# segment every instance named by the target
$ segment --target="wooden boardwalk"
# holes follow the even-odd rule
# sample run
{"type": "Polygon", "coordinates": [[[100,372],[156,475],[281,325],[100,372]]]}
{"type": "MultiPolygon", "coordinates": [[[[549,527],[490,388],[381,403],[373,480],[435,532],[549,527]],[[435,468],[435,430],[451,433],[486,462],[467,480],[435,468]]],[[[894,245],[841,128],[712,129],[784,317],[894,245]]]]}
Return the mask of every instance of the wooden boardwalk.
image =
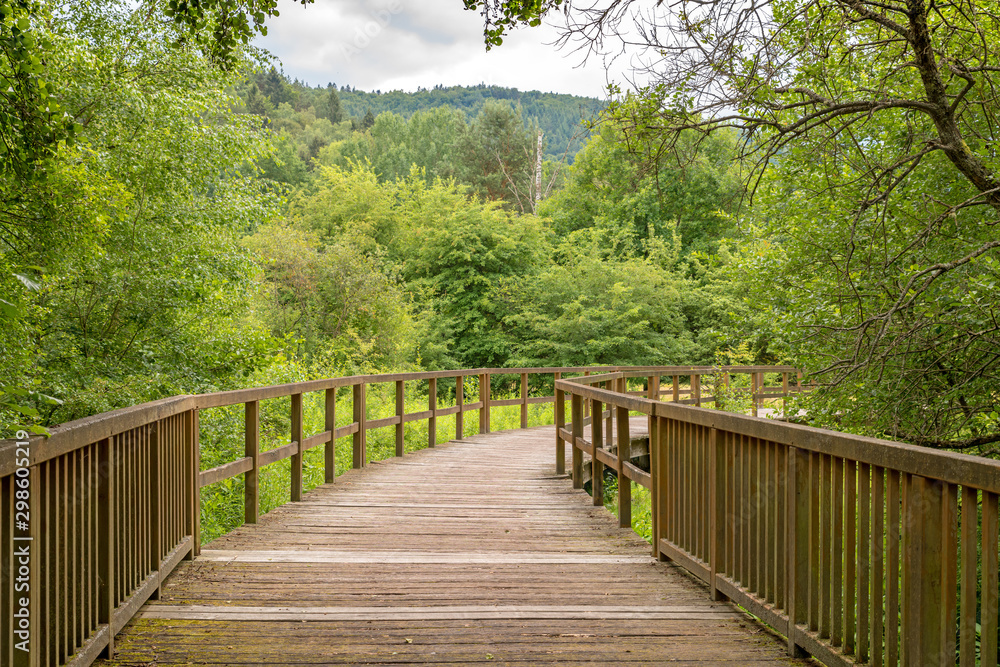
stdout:
{"type": "Polygon", "coordinates": [[[302,502],[287,504],[207,546],[197,560],[183,563],[165,583],[160,601],[150,602],[119,637],[116,658],[104,665],[245,664],[465,664],[748,665],[806,664],[788,659],[784,644],[730,605],[710,602],[705,587],[674,566],[650,559],[648,544],[628,530],[618,528],[615,518],[554,472],[552,426],[477,436],[352,472],[308,493],[302,502]]]}

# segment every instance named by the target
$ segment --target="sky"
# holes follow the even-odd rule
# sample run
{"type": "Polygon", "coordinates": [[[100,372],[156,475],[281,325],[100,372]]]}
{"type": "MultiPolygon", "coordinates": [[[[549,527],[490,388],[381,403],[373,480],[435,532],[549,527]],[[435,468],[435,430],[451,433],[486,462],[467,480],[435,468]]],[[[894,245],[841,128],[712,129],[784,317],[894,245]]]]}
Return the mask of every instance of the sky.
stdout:
{"type": "MultiPolygon", "coordinates": [[[[562,19],[561,13],[539,28],[523,28],[506,37],[503,45],[486,52],[483,42],[483,19],[477,12],[465,11],[461,0],[319,0],[305,7],[291,0],[279,2],[280,16],[268,20],[268,36],[258,38],[256,44],[268,50],[280,60],[287,75],[319,87],[331,82],[367,91],[416,90],[420,87],[485,84],[593,97],[604,98],[608,76],[601,58],[592,58],[584,63],[582,55],[565,46],[560,50],[552,44],[559,34],[555,23],[562,19]]],[[[622,80],[620,71],[612,74],[612,79],[622,80]]]]}

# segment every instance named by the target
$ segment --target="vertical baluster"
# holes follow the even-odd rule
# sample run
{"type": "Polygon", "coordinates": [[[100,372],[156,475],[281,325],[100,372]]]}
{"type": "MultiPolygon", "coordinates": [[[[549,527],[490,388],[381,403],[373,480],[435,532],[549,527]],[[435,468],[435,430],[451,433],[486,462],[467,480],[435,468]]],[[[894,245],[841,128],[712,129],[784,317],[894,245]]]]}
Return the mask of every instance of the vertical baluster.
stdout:
{"type": "MultiPolygon", "coordinates": [[[[115,550],[116,536],[114,528],[116,500],[115,495],[115,476],[114,471],[116,467],[115,448],[110,439],[102,439],[97,446],[98,473],[97,506],[97,535],[96,544],[98,552],[98,590],[97,623],[110,626],[112,620],[115,603],[116,574],[115,569],[115,550]]],[[[101,656],[110,659],[114,654],[114,635],[108,632],[108,644],[101,656]]]]}
{"type": "Polygon", "coordinates": [[[957,618],[958,560],[958,487],[953,484],[943,484],[941,491],[941,524],[940,528],[941,540],[941,586],[942,598],[940,602],[940,616],[938,620],[940,627],[940,635],[938,642],[941,648],[941,657],[943,662],[953,663],[957,652],[956,622],[957,618]]]}
{"type": "Polygon", "coordinates": [[[428,420],[428,447],[432,448],[436,446],[437,432],[437,382],[436,378],[428,378],[428,409],[431,414],[428,420]]]}
{"type": "Polygon", "coordinates": [[[997,667],[998,640],[998,575],[1000,575],[1000,564],[998,560],[998,495],[991,492],[984,492],[982,502],[982,583],[981,606],[981,667],[997,667]]]}
{"type": "Polygon", "coordinates": [[[520,373],[520,397],[521,401],[520,408],[520,428],[524,429],[528,428],[528,373],[520,373]]]}
{"type": "MultiPolygon", "coordinates": [[[[461,374],[456,377],[456,404],[458,408],[456,415],[455,440],[462,440],[464,436],[464,378],[461,374]]],[[[560,426],[557,419],[556,421],[557,439],[557,444],[560,440],[558,430],[560,426]]]]}
{"type": "Polygon", "coordinates": [[[617,417],[617,440],[618,462],[617,466],[618,482],[618,506],[619,526],[625,528],[631,528],[631,480],[625,476],[624,463],[628,458],[630,451],[629,425],[628,410],[623,407],[616,407],[617,417]]]}
{"type": "Polygon", "coordinates": [[[358,429],[353,436],[353,468],[357,469],[362,467],[366,464],[364,453],[366,433],[365,383],[359,382],[352,385],[353,399],[353,422],[357,425],[358,429]]]}
{"type": "Polygon", "coordinates": [[[251,469],[244,474],[244,522],[248,524],[256,524],[259,519],[259,461],[260,445],[259,422],[259,401],[247,401],[244,405],[245,445],[243,454],[251,459],[251,469]]]}
{"type": "Polygon", "coordinates": [[[900,564],[899,558],[900,550],[900,472],[889,469],[886,494],[888,507],[887,516],[887,547],[886,578],[885,643],[885,661],[887,665],[896,666],[899,660],[899,586],[900,564]]]}
{"type": "Polygon", "coordinates": [[[883,594],[885,590],[884,581],[886,554],[884,533],[886,510],[885,487],[885,470],[880,467],[872,467],[872,498],[871,505],[873,512],[869,550],[872,566],[871,578],[872,582],[871,663],[874,667],[882,667],[884,654],[884,611],[887,605],[883,594]]]}
{"type": "MultiPolygon", "coordinates": [[[[556,435],[556,474],[559,475],[565,474],[565,443],[562,437],[561,431],[565,426],[565,393],[557,387],[554,390],[555,397],[554,410],[554,416],[556,435]]],[[[562,376],[558,371],[555,375],[555,381],[558,382],[562,376]]]]}
{"type": "Polygon", "coordinates": [[[871,466],[861,462],[858,466],[858,532],[857,539],[858,577],[857,592],[858,596],[857,627],[856,633],[858,661],[864,663],[869,661],[869,643],[871,604],[870,592],[871,580],[871,562],[869,549],[871,524],[871,466]]]}
{"type": "Polygon", "coordinates": [[[789,447],[786,462],[786,504],[787,508],[786,531],[787,559],[786,563],[787,585],[787,609],[789,620],[789,627],[787,632],[789,653],[794,657],[801,653],[796,641],[797,625],[808,623],[809,589],[809,518],[811,497],[809,471],[809,453],[795,447],[789,447]]]}
{"type": "Polygon", "coordinates": [[[960,667],[976,667],[976,634],[978,579],[977,573],[978,563],[978,493],[976,489],[966,485],[962,487],[961,506],[961,603],[959,627],[960,667]]]}
{"type": "Polygon", "coordinates": [[[809,631],[818,632],[820,621],[820,605],[822,597],[822,579],[820,571],[821,555],[821,531],[820,527],[821,519],[820,506],[822,470],[822,455],[811,451],[809,455],[809,559],[809,589],[808,600],[809,604],[808,619],[809,631]]]}
{"type": "Polygon", "coordinates": [[[592,502],[594,506],[603,506],[603,464],[598,458],[597,451],[603,448],[603,427],[602,423],[603,405],[601,401],[594,400],[592,413],[593,417],[591,432],[592,439],[591,479],[592,485],[592,502]]]}
{"type": "Polygon", "coordinates": [[[402,379],[395,382],[395,413],[398,421],[395,425],[394,433],[395,437],[395,456],[400,457],[404,456],[405,452],[405,426],[404,422],[405,410],[405,383],[402,379]]]}
{"type": "Polygon", "coordinates": [[[571,397],[572,442],[570,443],[572,456],[572,477],[574,489],[583,489],[582,472],[583,461],[582,458],[582,452],[576,445],[578,439],[583,437],[583,405],[584,401],[580,395],[573,393],[571,397]]]}
{"type": "MultiPolygon", "coordinates": [[[[150,544],[148,566],[151,571],[158,571],[163,556],[161,495],[162,491],[160,428],[162,422],[155,422],[149,427],[148,438],[148,466],[149,512],[150,544]]],[[[159,581],[152,595],[152,599],[159,599],[161,594],[161,585],[159,581]]],[[[162,576],[157,578],[162,581],[162,576]]]]}
{"type": "Polygon", "coordinates": [[[843,642],[844,596],[844,585],[843,572],[845,556],[844,551],[845,542],[844,537],[844,472],[845,468],[844,459],[838,456],[833,458],[832,501],[832,549],[831,554],[832,570],[832,602],[831,645],[836,646],[841,646],[843,642]]]}
{"type": "MultiPolygon", "coordinates": [[[[330,431],[330,440],[325,444],[324,453],[324,483],[334,483],[336,475],[336,429],[336,409],[337,387],[332,387],[325,390],[324,397],[324,431],[330,431]]],[[[253,461],[254,470],[257,470],[257,460],[255,457],[253,461]]]]}
{"type": "Polygon", "coordinates": [[[669,423],[666,417],[656,417],[654,421],[655,429],[650,435],[651,455],[655,446],[655,455],[651,456],[651,470],[655,473],[651,476],[652,496],[651,508],[654,529],[653,536],[654,545],[652,551],[653,555],[660,560],[666,560],[665,555],[660,552],[660,541],[667,537],[665,530],[667,511],[667,497],[671,491],[668,487],[670,473],[666,457],[669,423]]]}
{"type": "Polygon", "coordinates": [[[303,490],[303,456],[304,452],[303,441],[303,416],[302,393],[296,393],[291,396],[291,441],[296,444],[291,460],[290,472],[291,478],[291,501],[297,502],[302,500],[303,490]]]}
{"type": "Polygon", "coordinates": [[[857,555],[856,551],[857,537],[857,463],[852,460],[845,460],[844,467],[845,472],[844,489],[844,592],[843,607],[844,611],[843,632],[845,653],[852,655],[856,653],[856,610],[855,605],[857,590],[857,555]]]}
{"type": "Polygon", "coordinates": [[[786,487],[788,483],[786,474],[787,468],[787,448],[783,445],[775,443],[768,443],[774,453],[773,486],[772,493],[775,510],[775,548],[773,553],[774,571],[774,594],[773,598],[776,606],[787,611],[786,590],[787,544],[786,540],[787,532],[785,528],[787,520],[786,487]]]}

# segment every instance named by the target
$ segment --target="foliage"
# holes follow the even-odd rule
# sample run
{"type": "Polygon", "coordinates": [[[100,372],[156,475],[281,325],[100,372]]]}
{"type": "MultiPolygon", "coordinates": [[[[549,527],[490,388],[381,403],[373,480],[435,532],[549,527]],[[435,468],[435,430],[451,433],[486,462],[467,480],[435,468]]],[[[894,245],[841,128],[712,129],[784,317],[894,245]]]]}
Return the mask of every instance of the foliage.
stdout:
{"type": "MultiPolygon", "coordinates": [[[[264,362],[277,346],[240,308],[251,265],[236,242],[242,231],[273,214],[273,205],[253,181],[233,168],[266,152],[258,124],[230,112],[231,98],[223,91],[233,80],[188,48],[169,48],[169,29],[145,8],[128,9],[83,4],[70,11],[53,12],[51,46],[44,73],[59,92],[59,102],[81,126],[75,144],[62,146],[48,160],[44,185],[35,188],[47,201],[21,203],[25,216],[46,216],[47,224],[26,228],[24,250],[0,256],[6,266],[32,265],[34,289],[21,295],[18,315],[4,329],[4,384],[26,389],[41,422],[52,423],[158,397],[240,380],[238,375],[264,362]],[[62,406],[43,399],[45,394],[65,400],[62,406]]],[[[19,417],[7,409],[0,420],[18,424],[19,417]]]]}
{"type": "MultiPolygon", "coordinates": [[[[635,79],[647,82],[629,93],[613,85],[609,112],[630,136],[675,152],[691,130],[708,135],[730,128],[739,131],[739,157],[748,191],[760,195],[752,236],[739,268],[753,299],[768,305],[765,317],[782,322],[784,336],[803,346],[811,371],[826,383],[811,414],[849,428],[925,444],[993,452],[989,445],[1000,441],[1000,421],[996,419],[997,271],[1000,243],[995,237],[1000,198],[996,142],[997,71],[993,47],[997,3],[965,1],[946,5],[898,0],[796,0],[748,5],[730,0],[701,3],[663,3],[641,12],[633,1],[594,4],[570,10],[564,40],[577,40],[593,53],[614,53],[623,45],[639,65],[635,79]],[[776,277],[789,288],[786,296],[773,289],[776,277]]],[[[563,5],[554,0],[538,3],[465,3],[487,6],[487,42],[491,43],[490,21],[499,32],[563,5]]]]}
{"type": "Polygon", "coordinates": [[[560,250],[567,257],[564,262],[549,266],[523,288],[523,303],[511,320],[521,326],[523,343],[518,364],[569,366],[594,364],[617,365],[666,365],[686,362],[694,352],[694,346],[681,314],[682,293],[687,281],[651,261],[637,258],[622,259],[601,257],[599,247],[588,240],[586,231],[570,235],[560,250]]]}

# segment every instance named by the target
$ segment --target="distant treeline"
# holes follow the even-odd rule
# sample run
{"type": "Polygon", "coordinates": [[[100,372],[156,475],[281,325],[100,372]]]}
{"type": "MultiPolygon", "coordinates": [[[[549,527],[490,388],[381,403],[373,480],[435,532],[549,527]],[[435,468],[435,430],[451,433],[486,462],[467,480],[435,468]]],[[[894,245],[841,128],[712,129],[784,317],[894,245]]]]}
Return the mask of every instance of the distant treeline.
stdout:
{"type": "Polygon", "coordinates": [[[595,119],[606,105],[600,99],[563,94],[547,93],[480,84],[476,86],[437,86],[411,93],[397,90],[368,92],[331,82],[324,86],[311,87],[297,80],[292,80],[275,69],[257,75],[256,82],[261,92],[274,107],[287,102],[298,110],[311,106],[315,108],[318,116],[328,117],[330,91],[335,90],[343,116],[361,124],[368,113],[375,117],[384,112],[392,112],[407,118],[416,112],[441,107],[448,107],[461,110],[469,120],[477,115],[487,100],[505,100],[521,107],[522,116],[526,122],[534,121],[545,134],[547,154],[559,158],[568,150],[569,163],[590,135],[583,122],[595,119]]]}

